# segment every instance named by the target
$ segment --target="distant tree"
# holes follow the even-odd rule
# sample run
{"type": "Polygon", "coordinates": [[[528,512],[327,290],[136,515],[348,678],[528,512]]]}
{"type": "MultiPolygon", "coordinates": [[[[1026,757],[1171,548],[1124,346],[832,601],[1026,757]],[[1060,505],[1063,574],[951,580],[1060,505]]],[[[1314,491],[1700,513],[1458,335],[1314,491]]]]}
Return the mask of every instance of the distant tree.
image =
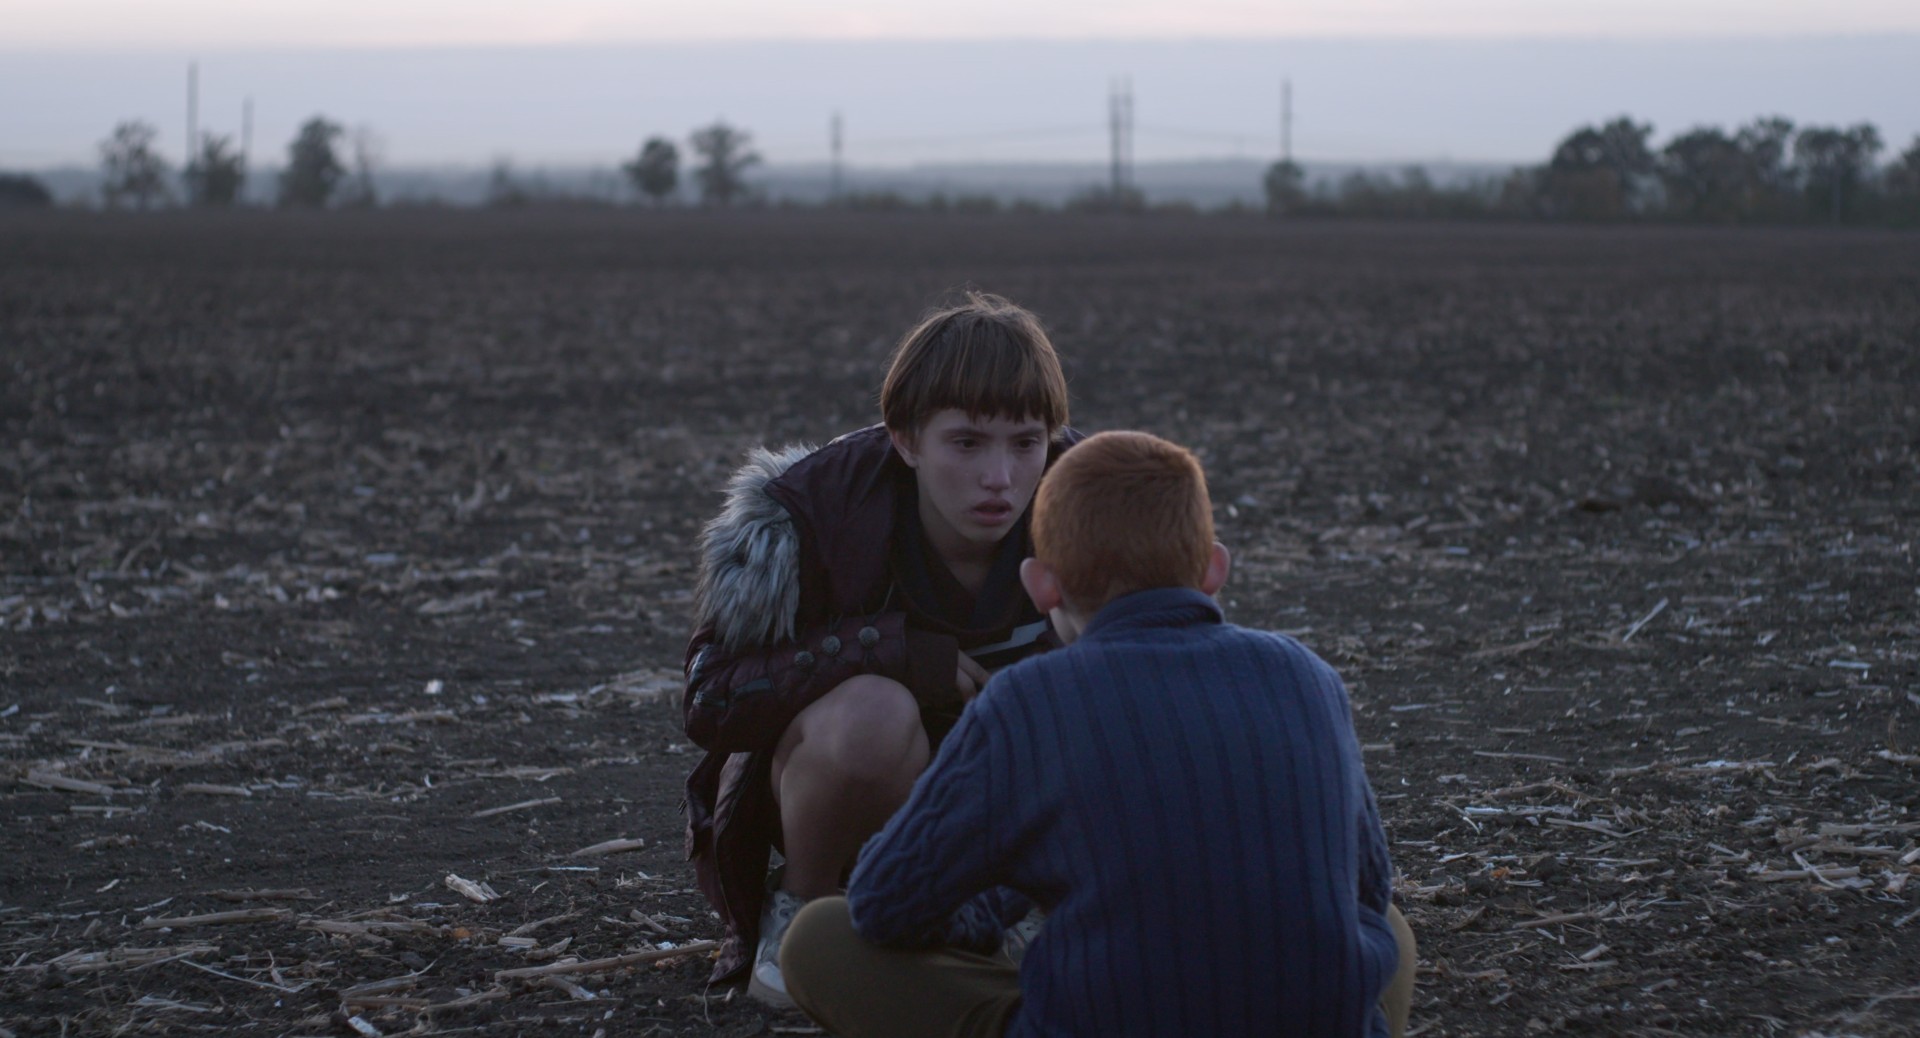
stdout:
{"type": "Polygon", "coordinates": [[[44,184],[36,178],[23,174],[0,173],[0,210],[38,208],[47,208],[53,206],[53,196],[44,184]]]}
{"type": "Polygon", "coordinates": [[[760,156],[750,149],[751,135],[720,120],[711,125],[694,131],[689,139],[693,149],[701,158],[702,164],[694,171],[704,204],[726,207],[748,190],[743,175],[746,169],[762,161],[760,156]]]}
{"type": "Polygon", "coordinates": [[[1748,180],[1746,156],[1738,142],[1717,128],[1701,127],[1674,138],[1662,149],[1659,159],[1659,175],[1664,186],[1669,210],[1676,215],[1690,220],[1732,221],[1740,217],[1748,180]]]}
{"type": "Polygon", "coordinates": [[[289,146],[287,169],[281,174],[279,198],[280,206],[290,208],[324,208],[330,201],[336,188],[346,171],[335,151],[335,143],[344,131],[340,125],[320,116],[314,116],[305,122],[289,146]]]}
{"type": "Polygon", "coordinates": [[[1500,181],[1495,192],[1494,212],[1502,216],[1529,219],[1541,219],[1552,217],[1552,204],[1548,196],[1549,174],[1547,166],[1518,166],[1500,181]]]}
{"type": "Polygon", "coordinates": [[[202,135],[198,150],[182,174],[189,204],[205,207],[230,207],[236,202],[246,176],[244,158],[233,148],[231,138],[208,133],[202,135]]]}
{"type": "Polygon", "coordinates": [[[1548,165],[1548,195],[1558,215],[1591,220],[1617,219],[1638,212],[1653,182],[1658,166],[1647,142],[1652,132],[1652,124],[1638,124],[1623,115],[1599,127],[1582,127],[1559,143],[1548,165]]]}
{"type": "Polygon", "coordinates": [[[104,176],[102,191],[105,203],[110,208],[117,208],[123,201],[131,200],[136,208],[143,211],[170,196],[166,186],[166,165],[152,147],[159,132],[149,123],[135,120],[120,123],[100,146],[104,176]]]}
{"type": "Polygon", "coordinates": [[[1885,171],[1885,182],[1888,195],[1894,209],[1893,217],[1901,223],[1920,223],[1920,135],[1916,135],[1912,143],[1885,171]]]}
{"type": "Polygon", "coordinates": [[[503,157],[496,160],[490,171],[486,201],[487,206],[493,208],[517,208],[527,206],[532,200],[532,193],[520,183],[509,159],[503,157]]]}
{"type": "Polygon", "coordinates": [[[993,215],[1001,212],[1002,204],[998,197],[991,194],[981,193],[977,194],[959,194],[951,200],[952,211],[959,214],[978,215],[993,215]]]}
{"type": "Polygon", "coordinates": [[[1385,173],[1375,174],[1362,170],[1356,170],[1341,178],[1337,185],[1336,202],[1337,210],[1341,215],[1374,218],[1396,215],[1396,190],[1391,176],[1385,173]]]}
{"type": "Polygon", "coordinates": [[[384,158],[385,142],[371,126],[359,125],[346,134],[352,154],[352,167],[350,175],[346,180],[341,204],[357,208],[373,208],[379,205],[378,195],[374,180],[374,171],[384,158]]]}
{"type": "Polygon", "coordinates": [[[1791,121],[1781,116],[1759,117],[1736,132],[1734,139],[1743,156],[1743,186],[1740,210],[1743,218],[1790,219],[1798,208],[1796,196],[1796,173],[1788,158],[1795,126],[1791,121]]]}
{"type": "MultiPolygon", "coordinates": [[[[883,213],[911,211],[916,208],[914,201],[896,191],[875,190],[850,192],[841,195],[837,204],[850,211],[883,213]]],[[[944,196],[940,196],[944,207],[944,196]]]]}
{"type": "Polygon", "coordinates": [[[1136,214],[1145,212],[1147,208],[1145,195],[1138,187],[1122,186],[1116,191],[1110,184],[1086,188],[1067,198],[1062,204],[1062,210],[1067,212],[1095,214],[1136,214]]]}
{"type": "Polygon", "coordinates": [[[1437,189],[1424,166],[1412,165],[1402,169],[1398,192],[1401,197],[1400,207],[1405,211],[1405,215],[1426,216],[1431,214],[1437,189]]]}
{"type": "Polygon", "coordinates": [[[1307,200],[1304,171],[1300,165],[1288,159],[1282,159],[1269,166],[1263,179],[1268,215],[1281,216],[1297,213],[1307,200]]]}
{"type": "Polygon", "coordinates": [[[1517,210],[1520,215],[1530,215],[1531,198],[1515,201],[1504,197],[1508,192],[1517,190],[1532,194],[1526,171],[1516,170],[1507,185],[1496,179],[1462,179],[1443,184],[1436,182],[1423,166],[1413,165],[1396,172],[1356,170],[1340,180],[1329,197],[1312,201],[1312,212],[1349,217],[1396,219],[1456,218],[1460,219],[1483,218],[1517,210]]]}
{"type": "Polygon", "coordinates": [[[653,137],[646,140],[636,158],[621,167],[637,191],[649,197],[657,208],[677,190],[679,178],[679,151],[672,142],[662,137],[653,137]]]}
{"type": "Polygon", "coordinates": [[[1872,124],[1863,123],[1844,129],[1829,127],[1806,127],[1794,137],[1794,161],[1800,172],[1811,212],[1826,211],[1832,223],[1839,224],[1852,209],[1873,166],[1874,157],[1884,147],[1878,131],[1872,124]]]}

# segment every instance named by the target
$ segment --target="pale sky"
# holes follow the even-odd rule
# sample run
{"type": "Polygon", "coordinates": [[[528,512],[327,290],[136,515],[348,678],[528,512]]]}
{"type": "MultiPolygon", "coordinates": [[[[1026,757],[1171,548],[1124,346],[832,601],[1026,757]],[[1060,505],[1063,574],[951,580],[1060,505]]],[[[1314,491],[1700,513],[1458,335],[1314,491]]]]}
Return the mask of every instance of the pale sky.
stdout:
{"type": "Polygon", "coordinates": [[[421,47],[499,45],[649,43],[676,40],[817,39],[1112,39],[1244,38],[1249,36],[1432,37],[1542,36],[1643,37],[1920,32],[1920,4],[1910,0],[1215,0],[890,0],[539,0],[0,0],[0,50],[315,47],[421,47]]]}
{"type": "Polygon", "coordinates": [[[387,166],[565,165],[612,169],[653,134],[678,139],[718,118],[749,131],[770,166],[826,162],[829,120],[844,118],[847,163],[874,166],[979,162],[1105,162],[1109,84],[1121,76],[1133,82],[1136,159],[1270,158],[1278,150],[1280,80],[1293,82],[1295,155],[1309,162],[1541,162],[1571,129],[1625,113],[1656,125],[1656,143],[1698,125],[1733,126],[1777,113],[1805,126],[1874,122],[1895,154],[1920,130],[1920,0],[1187,0],[944,0],[627,0],[0,0],[0,170],[92,165],[114,124],[136,118],[157,126],[161,155],[177,165],[185,151],[186,67],[198,63],[200,130],[239,137],[243,103],[253,101],[255,161],[275,166],[302,121],[316,115],[376,134],[387,166]]]}

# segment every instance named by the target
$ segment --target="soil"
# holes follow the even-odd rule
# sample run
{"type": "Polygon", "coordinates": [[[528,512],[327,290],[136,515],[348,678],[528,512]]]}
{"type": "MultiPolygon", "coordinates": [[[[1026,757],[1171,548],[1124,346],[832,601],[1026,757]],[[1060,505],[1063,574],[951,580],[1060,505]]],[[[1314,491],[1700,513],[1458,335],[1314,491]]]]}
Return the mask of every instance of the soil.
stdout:
{"type": "Polygon", "coordinates": [[[0,1034],[812,1034],[805,1021],[703,986],[703,953],[546,981],[496,977],[496,971],[686,945],[719,935],[681,857],[680,782],[695,758],[679,727],[678,680],[698,533],[730,468],[751,444],[826,438],[874,419],[874,389],[890,341],[944,291],[975,284],[1040,311],[1067,359],[1080,428],[1146,427],[1199,450],[1238,569],[1223,598],[1237,622],[1293,632],[1343,671],[1421,953],[1413,1026],[1419,1035],[1591,1034],[1894,1035],[1920,1032],[1920,628],[1920,236],[1806,231],[1265,223],[1260,220],[432,211],[365,214],[20,215],[0,228],[0,1034]],[[483,903],[455,891],[454,876],[499,893],[483,903]],[[615,838],[644,847],[580,854],[615,838]]]}

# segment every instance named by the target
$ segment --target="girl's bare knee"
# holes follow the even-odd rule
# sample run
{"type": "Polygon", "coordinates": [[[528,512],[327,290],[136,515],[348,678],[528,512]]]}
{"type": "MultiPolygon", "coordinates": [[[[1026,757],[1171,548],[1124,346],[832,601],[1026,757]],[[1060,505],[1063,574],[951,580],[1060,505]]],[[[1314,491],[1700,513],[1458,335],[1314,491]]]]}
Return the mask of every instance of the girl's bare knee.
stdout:
{"type": "Polygon", "coordinates": [[[828,706],[809,720],[801,741],[813,752],[808,755],[854,783],[893,784],[904,775],[910,779],[924,766],[927,750],[917,702],[904,686],[888,678],[862,674],[846,681],[808,708],[828,706]]]}

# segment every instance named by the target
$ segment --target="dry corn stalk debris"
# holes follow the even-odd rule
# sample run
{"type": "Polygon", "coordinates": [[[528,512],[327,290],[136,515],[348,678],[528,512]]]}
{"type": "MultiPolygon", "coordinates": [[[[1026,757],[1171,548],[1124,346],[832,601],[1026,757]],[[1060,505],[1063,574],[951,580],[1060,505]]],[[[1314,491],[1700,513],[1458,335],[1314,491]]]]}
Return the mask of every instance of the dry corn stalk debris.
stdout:
{"type": "Polygon", "coordinates": [[[677,711],[701,534],[730,468],[752,444],[843,432],[875,381],[876,346],[899,336],[900,283],[944,284],[968,262],[1052,319],[1086,410],[1172,435],[1201,453],[1236,569],[1224,602],[1234,620],[1288,632],[1341,669],[1422,956],[1416,1023],[1428,1033],[1908,1033],[1920,907],[1912,792],[1920,745],[1912,526],[1915,242],[1770,229],[1347,227],[1214,221],[959,221],[941,228],[941,262],[925,259],[923,225],[763,214],[722,234],[698,215],[528,212],[505,222],[385,211],[302,231],[219,221],[0,221],[9,306],[0,306],[0,713],[0,860],[39,881],[0,907],[0,1029],[133,1035],[145,1028],[342,1035],[354,1016],[376,1030],[619,1031],[642,1008],[657,1038],[764,1030],[773,1021],[743,999],[699,998],[711,962],[697,954],[573,981],[623,1001],[581,1001],[541,982],[491,986],[491,972],[719,935],[681,856],[683,779],[697,758],[677,711]],[[280,904],[293,918],[159,932],[140,920],[280,904]],[[417,970],[421,983],[341,1015],[309,998],[417,970]],[[440,882],[479,869],[511,897],[473,903],[440,882]],[[214,898],[213,887],[311,890],[315,900],[214,898]],[[632,851],[568,858],[612,834],[648,841],[632,851]],[[471,811],[551,796],[562,802],[473,821],[471,811]],[[112,959],[114,949],[187,945],[205,952],[112,959]],[[1518,927],[1613,905],[1607,917],[1518,927]]]}
{"type": "Polygon", "coordinates": [[[499,900],[502,896],[484,881],[474,881],[450,873],[445,877],[444,884],[447,888],[475,902],[486,903],[499,900]]]}

